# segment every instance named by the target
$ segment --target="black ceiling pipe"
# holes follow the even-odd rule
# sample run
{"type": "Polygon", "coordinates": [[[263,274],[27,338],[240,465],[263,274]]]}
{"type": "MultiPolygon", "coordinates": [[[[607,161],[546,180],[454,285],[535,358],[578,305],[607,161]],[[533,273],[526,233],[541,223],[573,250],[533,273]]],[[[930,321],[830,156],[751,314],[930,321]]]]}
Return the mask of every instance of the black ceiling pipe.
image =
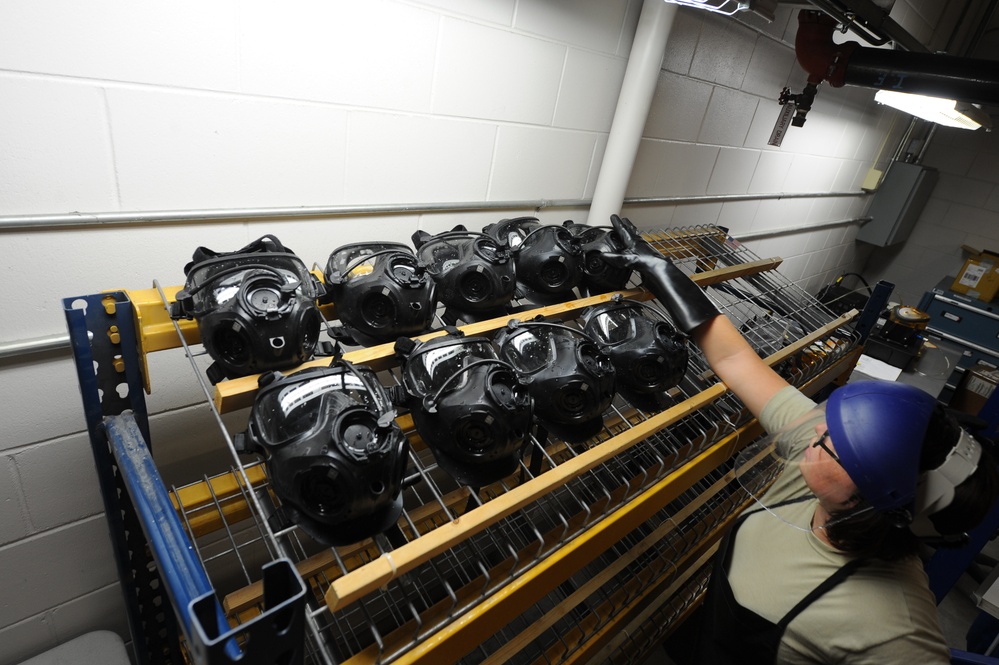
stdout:
{"type": "Polygon", "coordinates": [[[907,52],[863,47],[853,40],[837,44],[832,39],[838,21],[822,12],[802,9],[798,16],[799,25],[795,43],[796,60],[809,76],[803,93],[792,95],[785,89],[780,102],[793,101],[796,112],[791,124],[802,127],[821,83],[827,81],[832,88],[847,85],[950,98],[960,101],[986,104],[999,103],[999,62],[936,54],[907,52]]]}
{"type": "Polygon", "coordinates": [[[961,101],[988,104],[999,103],[999,62],[958,57],[939,54],[916,53],[868,48],[857,48],[852,53],[845,67],[844,84],[849,85],[955,99],[961,101]]]}

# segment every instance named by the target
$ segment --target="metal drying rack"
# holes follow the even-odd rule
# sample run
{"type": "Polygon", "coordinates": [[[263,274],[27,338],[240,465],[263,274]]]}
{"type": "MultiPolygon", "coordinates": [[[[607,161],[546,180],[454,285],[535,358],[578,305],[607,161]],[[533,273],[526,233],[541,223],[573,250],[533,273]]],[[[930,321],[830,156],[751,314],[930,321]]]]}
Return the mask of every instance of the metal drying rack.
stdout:
{"type": "MultiPolygon", "coordinates": [[[[324,548],[294,526],[276,529],[269,518],[280,502],[269,489],[265,467],[236,453],[221,416],[252,404],[257,377],[244,377],[209,386],[196,359],[203,353],[194,322],[173,322],[166,313],[180,286],[154,289],[97,294],[64,300],[86,412],[139,662],[444,663],[635,662],[680,623],[698,603],[707,580],[707,565],[725,528],[749,501],[729,470],[732,455],[761,434],[760,426],[717,379],[693,345],[688,371],[661,412],[645,413],[618,397],[605,414],[603,431],[584,444],[569,444],[543,435],[533,436],[517,471],[506,479],[482,488],[464,487],[440,470],[405,413],[398,419],[412,442],[400,522],[386,533],[349,546],[324,548]],[[148,453],[148,419],[142,393],[150,390],[147,353],[182,348],[232,454],[229,472],[165,488],[148,453]]],[[[860,353],[860,337],[849,324],[856,312],[838,316],[776,271],[781,259],[761,259],[717,226],[645,231],[645,238],[699,284],[769,363],[809,395],[847,377],[860,353]]],[[[516,315],[461,327],[467,334],[490,335],[512,318],[541,316],[572,322],[583,309],[614,297],[604,294],[539,308],[519,301],[516,315]]],[[[400,381],[390,345],[348,351],[346,359],[374,368],[387,386],[400,381]]],[[[620,294],[659,306],[644,289],[633,283],[620,294]]]]}

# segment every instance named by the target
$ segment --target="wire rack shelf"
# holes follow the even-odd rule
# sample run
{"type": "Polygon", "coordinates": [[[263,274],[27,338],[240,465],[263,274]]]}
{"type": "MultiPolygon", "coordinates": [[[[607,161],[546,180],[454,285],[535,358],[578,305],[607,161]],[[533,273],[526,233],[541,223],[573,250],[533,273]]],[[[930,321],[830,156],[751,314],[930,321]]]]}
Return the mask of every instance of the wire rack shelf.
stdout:
{"type": "MultiPolygon", "coordinates": [[[[233,457],[230,471],[169,488],[168,496],[229,624],[235,628],[266,612],[262,567],[279,558],[290,561],[306,588],[305,662],[322,663],[462,662],[479,663],[633,662],[685,617],[704,589],[707,563],[722,531],[748,501],[728,469],[733,454],[761,433],[758,425],[717,379],[693,344],[686,376],[666,397],[661,410],[643,412],[618,395],[604,416],[604,429],[583,444],[569,444],[536,429],[514,474],[478,489],[460,484],[440,469],[405,413],[397,419],[412,441],[401,518],[389,531],[348,546],[328,548],[274,517],[280,505],[261,462],[237,453],[221,416],[251,405],[256,389],[255,376],[210,385],[204,380],[198,334],[187,322],[172,322],[164,315],[179,288],[156,285],[152,291],[126,292],[136,309],[141,364],[147,391],[151,388],[145,356],[150,351],[183,348],[233,457]]],[[[759,353],[793,384],[813,394],[852,369],[860,346],[847,315],[837,316],[777,271],[781,259],[762,259],[717,226],[645,231],[645,238],[699,284],[759,353]]],[[[609,300],[614,294],[600,294],[542,308],[521,300],[511,317],[524,319],[538,315],[573,325],[585,308],[609,300]]],[[[386,386],[400,384],[400,373],[390,345],[349,350],[345,358],[373,368],[386,386]]],[[[505,318],[463,326],[466,334],[491,335],[507,323],[505,318]]],[[[662,309],[635,281],[620,294],[662,309]]]]}

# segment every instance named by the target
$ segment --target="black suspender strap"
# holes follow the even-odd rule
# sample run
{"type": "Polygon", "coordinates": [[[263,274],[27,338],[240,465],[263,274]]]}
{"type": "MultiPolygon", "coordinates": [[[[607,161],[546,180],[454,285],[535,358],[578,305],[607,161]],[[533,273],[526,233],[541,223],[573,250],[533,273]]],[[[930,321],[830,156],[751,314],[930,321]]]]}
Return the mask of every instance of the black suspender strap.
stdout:
{"type": "Polygon", "coordinates": [[[813,602],[845,580],[866,563],[866,559],[853,559],[842,566],[797,603],[777,624],[783,630],[802,611],[813,602]]]}

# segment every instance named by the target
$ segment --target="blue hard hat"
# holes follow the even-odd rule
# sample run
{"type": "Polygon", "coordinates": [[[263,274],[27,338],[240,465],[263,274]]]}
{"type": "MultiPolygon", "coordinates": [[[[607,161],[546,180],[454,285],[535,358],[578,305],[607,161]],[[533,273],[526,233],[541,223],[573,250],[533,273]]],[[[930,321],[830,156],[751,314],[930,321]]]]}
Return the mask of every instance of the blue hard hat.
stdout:
{"type": "Polygon", "coordinates": [[[833,391],[826,404],[827,426],[838,458],[863,497],[871,503],[875,510],[886,511],[908,506],[914,500],[923,440],[936,403],[935,398],[914,386],[886,381],[863,381],[848,384],[833,391]]]}

